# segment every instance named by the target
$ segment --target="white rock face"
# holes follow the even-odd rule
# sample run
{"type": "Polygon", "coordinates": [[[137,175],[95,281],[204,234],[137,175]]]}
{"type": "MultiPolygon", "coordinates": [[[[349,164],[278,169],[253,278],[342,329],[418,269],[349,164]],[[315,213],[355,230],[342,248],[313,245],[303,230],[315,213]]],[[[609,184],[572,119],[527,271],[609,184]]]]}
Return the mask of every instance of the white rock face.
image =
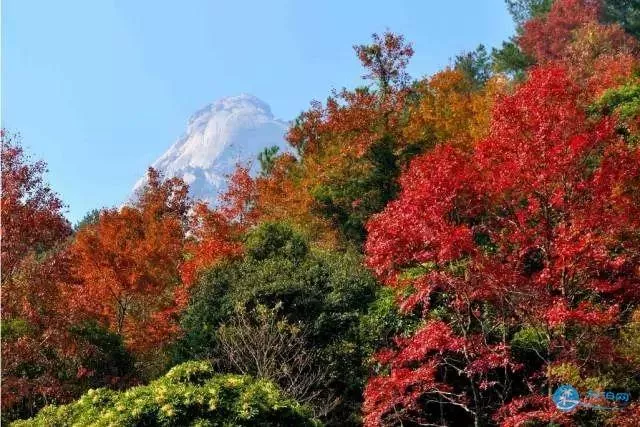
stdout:
{"type": "MultiPolygon", "coordinates": [[[[221,99],[197,111],[188,121],[186,133],[180,138],[160,157],[151,165],[166,177],[179,177],[189,184],[191,197],[215,204],[220,193],[226,189],[228,176],[233,172],[237,164],[248,166],[254,176],[259,170],[258,154],[266,148],[277,145],[281,152],[290,150],[284,138],[288,126],[287,122],[274,118],[269,105],[252,95],[243,94],[221,99]]],[[[134,195],[146,183],[146,177],[142,177],[134,186],[134,195]]]]}

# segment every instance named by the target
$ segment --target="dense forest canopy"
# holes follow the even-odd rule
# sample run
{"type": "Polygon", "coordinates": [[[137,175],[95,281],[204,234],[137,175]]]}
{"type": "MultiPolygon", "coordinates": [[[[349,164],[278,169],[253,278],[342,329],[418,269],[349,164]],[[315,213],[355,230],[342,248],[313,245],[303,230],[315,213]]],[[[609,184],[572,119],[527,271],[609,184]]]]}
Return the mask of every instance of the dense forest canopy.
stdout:
{"type": "Polygon", "coordinates": [[[188,199],[188,185],[149,169],[147,182],[133,202],[122,207],[92,211],[74,227],[63,217],[64,202],[45,182],[46,165],[27,156],[17,135],[2,131],[2,421],[23,425],[402,425],[407,426],[640,425],[640,3],[636,0],[506,0],[517,32],[499,48],[461,52],[450,66],[425,78],[411,79],[406,68],[414,52],[411,43],[395,33],[374,34],[370,44],[353,46],[364,70],[362,87],[333,91],[323,103],[316,101],[294,121],[286,137],[296,155],[267,148],[258,158],[263,172],[254,177],[240,164],[216,207],[188,199]],[[570,411],[560,411],[551,396],[560,385],[572,385],[583,401],[570,411]],[[629,402],[609,400],[604,392],[627,394],[629,402]]]}

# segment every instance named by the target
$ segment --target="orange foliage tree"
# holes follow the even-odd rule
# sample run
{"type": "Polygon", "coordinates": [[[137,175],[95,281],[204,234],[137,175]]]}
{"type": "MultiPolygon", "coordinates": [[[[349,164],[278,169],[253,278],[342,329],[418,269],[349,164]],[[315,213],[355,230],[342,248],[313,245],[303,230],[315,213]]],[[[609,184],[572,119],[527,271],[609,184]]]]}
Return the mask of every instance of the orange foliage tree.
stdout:
{"type": "Polygon", "coordinates": [[[188,286],[181,290],[182,301],[187,302],[188,296],[186,292],[189,286],[193,284],[199,272],[214,265],[217,261],[236,258],[242,255],[243,251],[240,237],[243,229],[239,224],[229,221],[227,217],[218,210],[209,208],[205,203],[197,203],[190,218],[190,235],[185,245],[185,250],[187,257],[181,268],[182,281],[188,286]]]}
{"type": "Polygon", "coordinates": [[[569,71],[573,80],[584,88],[584,96],[589,102],[606,90],[622,83],[631,76],[640,65],[640,61],[638,55],[640,48],[638,41],[625,33],[623,29],[617,24],[604,25],[596,22],[590,22],[575,30],[573,40],[566,48],[562,63],[569,71]]]}
{"type": "Polygon", "coordinates": [[[357,55],[367,72],[364,78],[376,81],[375,88],[366,87],[332,93],[324,105],[314,101],[311,108],[300,116],[290,130],[287,139],[300,155],[299,159],[285,155],[270,175],[258,182],[258,204],[266,215],[281,215],[286,212],[285,207],[298,208],[298,213],[293,213],[293,222],[302,225],[303,232],[312,228],[310,233],[315,240],[319,239],[324,242],[335,242],[338,233],[344,241],[361,242],[364,233],[363,222],[371,213],[380,210],[395,192],[395,180],[399,169],[400,157],[406,148],[400,132],[409,78],[405,68],[413,52],[411,45],[405,42],[402,36],[391,33],[380,35],[373,34],[373,44],[354,46],[357,55]]]}
{"type": "Polygon", "coordinates": [[[500,76],[489,79],[484,86],[476,90],[473,84],[460,70],[448,69],[435,74],[430,78],[419,82],[416,89],[420,100],[409,106],[409,119],[404,131],[404,136],[411,141],[422,141],[430,146],[437,142],[447,141],[459,147],[469,147],[474,141],[486,136],[489,126],[493,102],[497,95],[506,91],[507,85],[506,81],[500,76]]]}
{"type": "Polygon", "coordinates": [[[256,208],[260,213],[262,219],[269,221],[287,221],[314,241],[330,248],[336,244],[336,234],[328,221],[315,213],[315,201],[312,194],[312,189],[321,180],[321,162],[317,156],[307,156],[299,160],[291,154],[282,154],[276,161],[269,175],[256,179],[256,208]]]}
{"type": "Polygon", "coordinates": [[[101,212],[97,223],[84,227],[78,232],[70,250],[74,263],[73,270],[80,283],[70,287],[67,299],[78,316],[89,316],[100,320],[102,324],[122,336],[129,347],[138,352],[144,352],[164,343],[177,329],[175,314],[180,307],[176,304],[176,291],[181,288],[180,274],[188,209],[187,186],[177,178],[163,181],[155,170],[149,169],[148,182],[133,205],[101,212]]]}

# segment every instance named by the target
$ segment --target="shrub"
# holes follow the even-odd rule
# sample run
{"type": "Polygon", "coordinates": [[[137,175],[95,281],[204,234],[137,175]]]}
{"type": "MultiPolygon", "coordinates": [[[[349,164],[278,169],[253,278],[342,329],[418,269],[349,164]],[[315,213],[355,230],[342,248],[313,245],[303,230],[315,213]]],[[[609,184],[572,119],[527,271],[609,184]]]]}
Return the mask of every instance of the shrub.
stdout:
{"type": "Polygon", "coordinates": [[[68,405],[45,407],[35,418],[14,422],[15,427],[26,426],[125,426],[153,425],[164,426],[253,426],[257,425],[268,426],[282,425],[289,426],[319,426],[319,421],[312,419],[307,409],[293,400],[286,399],[274,384],[264,380],[256,380],[247,376],[216,374],[209,362],[187,362],[173,368],[164,376],[145,386],[135,387],[123,392],[117,392],[106,389],[91,389],[78,400],[68,405]]]}

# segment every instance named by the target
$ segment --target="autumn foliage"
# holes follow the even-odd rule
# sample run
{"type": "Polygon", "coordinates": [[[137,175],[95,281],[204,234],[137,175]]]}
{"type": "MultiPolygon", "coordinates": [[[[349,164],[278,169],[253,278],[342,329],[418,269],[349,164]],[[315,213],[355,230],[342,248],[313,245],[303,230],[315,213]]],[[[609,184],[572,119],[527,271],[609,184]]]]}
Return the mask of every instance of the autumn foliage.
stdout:
{"type": "Polygon", "coordinates": [[[16,141],[16,137],[2,131],[2,209],[3,215],[2,240],[2,275],[3,281],[7,279],[19,268],[20,260],[31,252],[37,251],[44,252],[50,249],[71,233],[70,225],[62,215],[64,205],[54,192],[43,181],[43,174],[46,170],[46,165],[41,161],[31,162],[21,147],[16,141]]]}
{"type": "Polygon", "coordinates": [[[638,56],[640,49],[637,39],[627,33],[619,23],[603,22],[600,18],[603,13],[603,1],[595,0],[562,0],[553,2],[549,13],[527,21],[523,26],[523,32],[518,41],[523,51],[545,65],[553,62],[563,65],[571,74],[572,80],[585,88],[585,95],[592,96],[600,94],[604,89],[623,83],[638,65],[638,56]]]}
{"type": "Polygon", "coordinates": [[[527,82],[496,105],[488,136],[479,142],[469,155],[447,144],[414,161],[401,180],[401,195],[368,223],[369,235],[366,246],[369,265],[391,286],[412,289],[400,302],[404,310],[424,313],[425,325],[409,338],[398,338],[393,348],[378,353],[378,361],[391,372],[371,379],[365,392],[366,425],[407,420],[436,423],[450,418],[480,425],[495,420],[507,425],[520,425],[523,421],[564,422],[549,400],[540,398],[559,384],[572,383],[586,391],[589,383],[606,386],[613,377],[622,383],[626,371],[638,368],[619,351],[621,344],[615,332],[629,321],[628,311],[638,303],[640,277],[639,202],[640,152],[617,134],[612,119],[589,120],[577,101],[580,93],[562,68],[550,67],[533,70],[527,82]],[[527,351],[536,356],[532,359],[523,356],[527,351]]]}
{"type": "MultiPolygon", "coordinates": [[[[97,211],[73,229],[64,217],[64,204],[44,181],[45,163],[28,158],[16,137],[2,132],[2,422],[32,416],[47,403],[66,403],[94,387],[122,388],[157,378],[177,363],[208,358],[222,374],[249,374],[269,381],[269,396],[285,396],[290,405],[331,425],[502,425],[638,425],[640,381],[640,54],[637,1],[610,0],[507,0],[517,24],[517,35],[490,55],[483,45],[433,75],[413,80],[406,70],[415,49],[400,34],[374,34],[370,43],[353,46],[364,71],[362,86],[332,91],[324,102],[315,101],[293,122],[287,134],[290,151],[266,150],[261,156],[262,172],[253,175],[247,165],[239,165],[215,205],[190,200],[185,182],[149,170],[145,187],[127,204],[97,211]],[[571,384],[583,397],[581,406],[563,413],[550,398],[561,384],[571,384]],[[273,331],[257,351],[248,338],[264,325],[249,313],[270,312],[273,331]],[[628,404],[589,400],[587,392],[608,390],[632,393],[628,404]],[[296,335],[295,349],[269,339],[296,335]],[[291,399],[304,399],[311,407],[302,408],[291,399]],[[291,384],[310,388],[299,394],[291,384]],[[233,341],[223,334],[236,328],[233,341]]],[[[180,415],[167,400],[153,415],[175,425],[180,415]]],[[[119,407],[143,408],[126,393],[102,392],[119,398],[119,407]]],[[[179,386],[174,402],[192,402],[191,391],[179,386]]],[[[189,362],[179,368],[194,376],[199,362],[189,362]]],[[[84,408],[89,392],[71,408],[84,408]]],[[[48,408],[37,419],[49,418],[55,409],[48,408]]],[[[215,401],[197,410],[214,412],[215,401]]],[[[167,398],[161,389],[149,402],[167,398]]],[[[247,391],[243,405],[255,398],[247,391]]]]}
{"type": "Polygon", "coordinates": [[[181,285],[179,270],[181,264],[187,207],[187,187],[179,180],[173,179],[162,182],[155,170],[150,170],[147,183],[135,205],[101,212],[97,223],[83,228],[78,232],[69,250],[74,262],[73,274],[80,283],[69,287],[67,297],[80,316],[87,315],[100,320],[105,326],[122,336],[129,347],[137,351],[149,351],[160,344],[176,331],[174,315],[179,308],[175,300],[176,291],[181,285]]]}
{"type": "Polygon", "coordinates": [[[243,249],[240,239],[239,225],[232,222],[222,213],[211,209],[205,204],[200,203],[195,206],[190,219],[190,229],[192,234],[185,244],[185,250],[189,257],[183,262],[181,268],[181,275],[183,283],[190,285],[195,281],[198,273],[220,261],[236,258],[242,255],[243,249]]]}
{"type": "Polygon", "coordinates": [[[487,132],[494,100],[500,94],[506,92],[508,86],[504,78],[498,76],[491,79],[479,90],[474,90],[473,83],[460,70],[448,69],[434,75],[419,85],[416,92],[420,95],[419,101],[409,107],[409,120],[403,131],[403,136],[410,141],[420,141],[426,144],[433,144],[437,142],[447,141],[463,148],[471,146],[474,141],[485,136],[487,132]]]}

